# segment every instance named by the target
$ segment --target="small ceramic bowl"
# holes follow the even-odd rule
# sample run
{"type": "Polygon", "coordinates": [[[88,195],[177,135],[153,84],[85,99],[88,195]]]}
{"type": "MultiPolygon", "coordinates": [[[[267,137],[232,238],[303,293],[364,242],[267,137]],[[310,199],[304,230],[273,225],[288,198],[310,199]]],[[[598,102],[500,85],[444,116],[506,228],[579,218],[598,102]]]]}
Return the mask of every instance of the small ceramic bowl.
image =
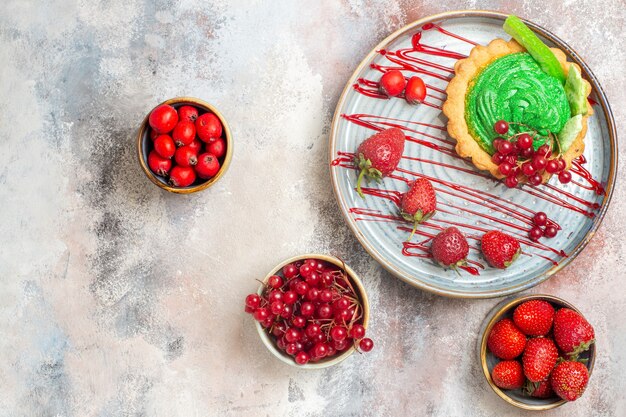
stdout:
{"type": "Polygon", "coordinates": [[[217,174],[213,177],[205,181],[186,187],[174,187],[169,185],[165,178],[155,175],[150,169],[147,162],[149,153],[151,149],[151,141],[149,137],[150,129],[148,122],[149,116],[153,109],[148,112],[140,126],[137,138],[137,149],[139,162],[146,176],[156,185],[161,188],[170,192],[181,194],[187,194],[197,192],[208,188],[218,181],[222,177],[229,167],[232,157],[233,149],[232,136],[228,125],[222,114],[214,107],[210,104],[197,98],[187,97],[180,97],[167,100],[154,107],[164,104],[167,104],[172,106],[178,108],[184,105],[190,105],[199,109],[200,113],[209,112],[215,114],[219,119],[223,127],[223,136],[226,143],[226,153],[220,160],[221,167],[217,174]]]}
{"type": "MultiPolygon", "coordinates": [[[[483,322],[478,341],[478,353],[483,371],[485,377],[489,385],[498,396],[508,403],[521,409],[539,411],[552,409],[562,405],[567,402],[556,396],[544,399],[527,396],[522,393],[521,389],[515,390],[503,390],[496,386],[491,377],[491,372],[493,368],[500,360],[493,355],[487,348],[487,340],[490,332],[495,323],[504,318],[512,318],[513,312],[518,305],[526,301],[537,299],[544,300],[550,302],[556,309],[565,307],[573,310],[582,315],[583,314],[572,305],[566,301],[550,295],[536,294],[531,294],[507,299],[498,304],[492,309],[483,322]]],[[[589,350],[580,356],[581,359],[587,359],[587,366],[591,375],[593,369],[595,358],[595,342],[589,350]]]]}
{"type": "MultiPolygon", "coordinates": [[[[363,320],[362,324],[367,330],[370,309],[366,293],[361,281],[353,270],[339,259],[331,256],[319,254],[305,254],[285,260],[272,269],[263,280],[264,284],[259,287],[257,292],[260,296],[264,290],[264,285],[271,276],[280,272],[284,266],[290,263],[307,259],[317,259],[325,261],[345,270],[352,282],[360,300],[363,308],[363,320]]],[[[325,358],[317,362],[312,362],[302,365],[296,364],[293,358],[281,350],[277,347],[273,337],[269,335],[259,322],[255,322],[259,334],[262,341],[270,352],[284,363],[303,369],[320,369],[335,365],[346,359],[356,351],[354,345],[341,354],[329,358],[325,358]]]]}

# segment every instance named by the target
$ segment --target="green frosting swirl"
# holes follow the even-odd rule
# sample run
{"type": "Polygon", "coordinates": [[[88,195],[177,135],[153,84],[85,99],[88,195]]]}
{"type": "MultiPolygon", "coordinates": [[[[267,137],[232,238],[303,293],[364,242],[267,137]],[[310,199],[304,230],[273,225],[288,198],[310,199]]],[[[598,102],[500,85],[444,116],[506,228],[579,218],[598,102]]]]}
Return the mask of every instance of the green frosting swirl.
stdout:
{"type": "Polygon", "coordinates": [[[570,109],[563,86],[558,80],[542,71],[534,59],[527,52],[506,55],[495,60],[484,68],[473,81],[466,97],[465,117],[471,134],[483,149],[490,154],[494,153],[492,142],[497,136],[493,127],[496,121],[503,120],[509,122],[509,135],[531,130],[536,130],[540,134],[533,139],[535,149],[546,142],[549,132],[558,134],[570,117],[570,109]]]}

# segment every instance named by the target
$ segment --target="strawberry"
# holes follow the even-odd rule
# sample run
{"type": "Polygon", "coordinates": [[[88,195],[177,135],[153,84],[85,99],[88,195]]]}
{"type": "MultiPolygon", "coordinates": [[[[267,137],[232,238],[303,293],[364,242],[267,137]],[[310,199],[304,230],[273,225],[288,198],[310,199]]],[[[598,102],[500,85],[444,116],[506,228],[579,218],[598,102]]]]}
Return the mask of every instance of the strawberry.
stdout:
{"type": "Polygon", "coordinates": [[[513,359],[517,357],[523,352],[526,345],[526,337],[515,325],[512,320],[506,318],[497,322],[493,327],[488,337],[487,344],[488,348],[496,357],[507,360],[513,359]]]}
{"type": "Polygon", "coordinates": [[[523,391],[527,395],[537,398],[549,398],[555,395],[552,389],[550,380],[546,380],[539,382],[533,382],[526,380],[523,391]]]}
{"type": "Polygon", "coordinates": [[[523,386],[525,379],[522,367],[518,361],[512,360],[502,361],[495,365],[491,374],[494,384],[500,388],[505,389],[518,389],[523,386]]]}
{"type": "Polygon", "coordinates": [[[525,334],[529,336],[545,336],[551,329],[555,313],[554,309],[549,302],[542,300],[531,300],[518,305],[513,314],[513,320],[517,327],[525,334]]]}
{"type": "Polygon", "coordinates": [[[464,265],[469,251],[469,245],[464,235],[455,227],[450,227],[436,235],[431,244],[431,252],[434,260],[442,266],[446,268],[454,268],[461,265],[464,265]]]}
{"type": "Polygon", "coordinates": [[[595,333],[593,327],[588,323],[586,319],[576,312],[567,308],[562,308],[557,311],[554,318],[554,338],[559,348],[571,358],[577,358],[579,354],[587,350],[594,342],[595,333]]]}
{"type": "Polygon", "coordinates": [[[401,71],[397,70],[390,70],[382,75],[379,83],[381,92],[386,95],[390,97],[397,96],[402,93],[406,85],[406,81],[404,76],[401,71]]]}
{"type": "Polygon", "coordinates": [[[421,222],[426,221],[435,213],[436,207],[436,196],[435,191],[430,181],[424,178],[419,178],[412,183],[408,191],[403,195],[400,206],[401,214],[404,219],[413,223],[413,230],[408,240],[411,240],[417,227],[421,222]]]}
{"type": "Polygon", "coordinates": [[[503,269],[508,267],[510,264],[516,260],[520,253],[520,246],[518,241],[513,237],[498,231],[489,231],[483,235],[481,242],[481,246],[483,254],[486,260],[494,267],[503,269]]]}
{"type": "Polygon", "coordinates": [[[405,91],[405,97],[406,101],[410,104],[417,104],[423,102],[426,96],[426,87],[423,80],[420,77],[412,76],[407,83],[405,91]]]}
{"type": "Polygon", "coordinates": [[[559,355],[558,350],[552,339],[541,337],[529,339],[526,345],[522,359],[524,369],[524,373],[531,382],[539,382],[547,379],[556,364],[559,355]]]}
{"type": "Polygon", "coordinates": [[[559,397],[567,401],[574,401],[582,395],[587,385],[589,377],[589,373],[587,368],[583,363],[572,361],[563,361],[556,366],[551,375],[550,380],[552,388],[559,397]]]}
{"type": "Polygon", "coordinates": [[[384,177],[392,173],[396,168],[402,156],[404,147],[405,137],[404,133],[399,128],[390,128],[375,134],[361,143],[357,150],[355,161],[356,166],[360,169],[360,173],[358,177],[356,189],[360,196],[364,198],[361,188],[361,182],[364,176],[380,181],[384,177]]]}

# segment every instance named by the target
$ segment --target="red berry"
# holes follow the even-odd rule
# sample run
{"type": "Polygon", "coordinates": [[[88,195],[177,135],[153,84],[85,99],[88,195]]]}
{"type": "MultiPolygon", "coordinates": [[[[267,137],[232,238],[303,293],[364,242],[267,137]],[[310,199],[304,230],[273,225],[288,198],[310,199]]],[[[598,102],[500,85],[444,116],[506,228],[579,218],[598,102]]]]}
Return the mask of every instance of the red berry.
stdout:
{"type": "Polygon", "coordinates": [[[554,159],[551,159],[547,161],[545,169],[547,173],[553,174],[559,171],[559,166],[558,162],[554,159]]]}
{"type": "Polygon", "coordinates": [[[309,354],[307,352],[301,351],[296,354],[295,359],[294,359],[297,364],[302,365],[303,365],[309,362],[310,358],[309,354]]]}
{"type": "Polygon", "coordinates": [[[194,139],[191,143],[192,144],[186,145],[190,148],[198,155],[201,151],[202,147],[202,141],[201,143],[198,139],[194,139]]]}
{"type": "Polygon", "coordinates": [[[501,174],[506,175],[504,176],[509,175],[513,167],[508,162],[504,162],[499,165],[498,170],[501,174]]]}
{"type": "Polygon", "coordinates": [[[273,275],[271,276],[270,276],[267,282],[267,284],[270,288],[277,289],[281,287],[283,283],[283,281],[281,277],[277,275],[273,275]]]}
{"type": "Polygon", "coordinates": [[[286,341],[291,343],[295,342],[299,340],[301,336],[301,332],[298,330],[294,328],[288,328],[286,331],[284,336],[286,341]]]}
{"type": "Polygon", "coordinates": [[[330,330],[329,334],[332,339],[336,341],[340,341],[345,339],[348,335],[348,333],[345,327],[339,326],[335,326],[330,330]]]}
{"type": "Polygon", "coordinates": [[[170,159],[164,158],[154,151],[151,151],[148,156],[148,164],[150,168],[156,175],[163,176],[167,176],[172,166],[172,162],[170,159]]]}
{"type": "Polygon", "coordinates": [[[172,168],[170,175],[170,185],[177,187],[186,187],[191,185],[195,182],[196,176],[194,169],[190,167],[178,166],[172,168]]]}
{"type": "Polygon", "coordinates": [[[258,294],[250,294],[246,297],[245,301],[245,305],[252,308],[257,308],[260,306],[261,298],[258,294]]]}
{"type": "Polygon", "coordinates": [[[321,358],[325,357],[328,353],[328,345],[322,342],[319,342],[315,344],[314,349],[315,355],[316,357],[321,358]]]}
{"type": "Polygon", "coordinates": [[[533,157],[532,162],[532,164],[534,168],[538,171],[540,171],[546,167],[547,162],[546,158],[542,155],[541,154],[537,154],[533,157]]]}
{"type": "Polygon", "coordinates": [[[513,320],[516,326],[525,334],[529,336],[545,336],[551,329],[555,313],[554,309],[550,303],[544,300],[537,299],[524,302],[515,308],[513,315],[513,320]]]}
{"type": "Polygon", "coordinates": [[[533,148],[532,147],[527,149],[522,149],[519,154],[522,159],[528,159],[532,158],[535,153],[533,148]]]}
{"type": "Polygon", "coordinates": [[[517,157],[514,155],[508,154],[504,159],[504,161],[510,164],[515,170],[517,167],[517,157]]]}
{"type": "Polygon", "coordinates": [[[514,188],[518,185],[518,181],[516,176],[515,175],[511,175],[505,178],[505,185],[509,188],[514,188]]]}
{"type": "Polygon", "coordinates": [[[498,150],[500,153],[505,155],[511,153],[514,149],[514,147],[512,143],[507,141],[503,141],[499,143],[498,150]]]}
{"type": "Polygon", "coordinates": [[[282,312],[281,312],[280,316],[285,319],[289,319],[292,316],[293,312],[293,307],[294,306],[285,304],[285,305],[282,312]]]}
{"type": "Polygon", "coordinates": [[[507,133],[509,129],[509,125],[506,121],[502,120],[498,120],[494,125],[494,131],[499,134],[503,135],[507,133]]]}
{"type": "Polygon", "coordinates": [[[545,144],[538,148],[536,153],[545,157],[549,155],[551,153],[551,149],[549,145],[545,144]]]}
{"type": "Polygon", "coordinates": [[[372,350],[374,346],[374,345],[373,341],[369,338],[365,338],[360,341],[359,346],[360,350],[364,352],[368,352],[372,350]]]}
{"type": "Polygon", "coordinates": [[[535,174],[527,178],[530,185],[536,186],[541,184],[543,179],[541,175],[537,173],[535,173],[535,174]]]}
{"type": "Polygon", "coordinates": [[[351,329],[350,332],[350,336],[354,339],[362,339],[365,335],[366,332],[365,327],[359,324],[354,324],[351,329]]]}
{"type": "Polygon", "coordinates": [[[390,97],[398,96],[404,89],[406,85],[406,81],[404,75],[398,70],[392,70],[388,71],[382,75],[379,83],[380,87],[380,91],[384,94],[390,97]]]}
{"type": "Polygon", "coordinates": [[[499,165],[503,162],[504,158],[504,156],[498,152],[497,152],[493,154],[491,159],[494,164],[499,165]]]}
{"type": "Polygon", "coordinates": [[[551,386],[556,394],[561,398],[567,401],[575,401],[583,394],[589,379],[589,372],[587,368],[583,363],[574,361],[563,361],[557,365],[550,376],[550,380],[551,386]]]}
{"type": "Polygon", "coordinates": [[[299,296],[294,292],[296,291],[288,290],[290,291],[286,291],[283,295],[283,299],[282,300],[285,304],[290,305],[294,304],[297,300],[299,296]]]}
{"type": "Polygon", "coordinates": [[[522,366],[518,361],[512,360],[502,361],[496,364],[493,369],[491,374],[494,384],[500,388],[505,389],[518,389],[523,386],[525,379],[522,366]]]}
{"type": "Polygon", "coordinates": [[[347,339],[343,339],[345,340],[337,341],[333,341],[333,346],[336,350],[337,351],[343,351],[347,349],[348,348],[349,340],[347,339]]]}
{"type": "Polygon", "coordinates": [[[333,307],[338,310],[344,310],[348,309],[350,305],[350,301],[345,297],[342,297],[338,299],[333,303],[333,307]]]}
{"type": "Polygon", "coordinates": [[[150,133],[149,135],[151,140],[154,141],[159,135],[159,134],[156,130],[152,129],[150,129],[150,133]]]}
{"type": "Polygon", "coordinates": [[[532,176],[536,171],[535,167],[529,162],[525,162],[524,164],[523,162],[521,169],[522,169],[522,173],[528,177],[532,176]]]}
{"type": "Polygon", "coordinates": [[[285,350],[286,353],[293,356],[294,355],[300,351],[298,348],[298,344],[296,343],[290,343],[286,345],[285,350]]]}
{"type": "Polygon", "coordinates": [[[255,309],[254,316],[255,320],[261,322],[269,318],[270,314],[269,310],[266,308],[262,307],[255,309]]]}
{"type": "Polygon", "coordinates": [[[333,314],[333,310],[331,306],[327,304],[322,304],[317,308],[317,313],[318,317],[322,319],[326,319],[330,318],[333,314]]]}
{"type": "Polygon", "coordinates": [[[195,168],[197,173],[200,178],[204,179],[208,179],[213,177],[217,174],[220,169],[220,165],[218,159],[213,155],[209,153],[202,153],[198,158],[197,164],[195,168]]]}
{"type": "Polygon", "coordinates": [[[559,173],[558,178],[561,183],[566,184],[570,182],[572,180],[572,176],[570,172],[568,171],[563,171],[559,173]]]}
{"type": "Polygon", "coordinates": [[[183,146],[175,150],[175,160],[178,165],[185,167],[192,166],[197,164],[197,155],[195,151],[189,146],[183,146]]]}
{"type": "Polygon", "coordinates": [[[222,134],[222,125],[219,119],[215,114],[211,113],[205,113],[197,118],[195,124],[197,134],[199,138],[203,141],[208,143],[213,139],[219,138],[222,134]]]}
{"type": "Polygon", "coordinates": [[[309,274],[309,276],[305,278],[305,281],[312,287],[316,287],[319,285],[321,278],[320,274],[316,271],[314,271],[309,274]]]}
{"type": "Polygon", "coordinates": [[[195,129],[195,125],[191,122],[187,121],[180,121],[175,127],[172,133],[172,137],[175,142],[177,146],[183,146],[191,144],[195,137],[196,133],[195,129]]]}
{"type": "Polygon", "coordinates": [[[277,316],[281,314],[284,308],[285,304],[281,301],[275,301],[271,303],[270,308],[272,314],[277,316]]]}
{"type": "Polygon", "coordinates": [[[308,317],[312,316],[315,312],[315,307],[313,303],[309,302],[305,302],[301,304],[300,309],[300,314],[306,317],[308,317]]]}
{"type": "Polygon", "coordinates": [[[506,140],[500,137],[496,137],[493,141],[492,144],[493,148],[497,150],[500,144],[501,143],[506,141],[506,140]]]}
{"type": "Polygon", "coordinates": [[[312,338],[316,336],[321,333],[321,329],[320,325],[315,323],[312,323],[307,326],[305,330],[305,334],[309,337],[312,338]]]}
{"type": "Polygon", "coordinates": [[[284,275],[287,280],[291,279],[297,275],[298,273],[298,269],[295,265],[290,263],[290,264],[285,265],[282,270],[284,275]]]}
{"type": "Polygon", "coordinates": [[[562,308],[557,311],[555,315],[553,333],[554,331],[554,337],[559,348],[568,356],[576,356],[589,349],[594,342],[595,338],[595,331],[589,322],[580,314],[568,308],[562,308]]]}
{"type": "Polygon", "coordinates": [[[170,132],[177,125],[178,121],[178,115],[175,109],[169,105],[165,104],[157,107],[152,111],[149,117],[149,124],[156,132],[160,134],[164,134],[170,132]]]}
{"type": "Polygon", "coordinates": [[[529,232],[529,238],[533,241],[538,241],[543,235],[543,230],[539,227],[533,227],[529,232]]]}
{"type": "Polygon", "coordinates": [[[567,165],[566,161],[563,159],[559,159],[557,160],[558,166],[558,171],[562,171],[566,169],[567,165]]]}
{"type": "Polygon", "coordinates": [[[198,116],[198,111],[195,107],[188,105],[184,105],[186,106],[181,106],[178,110],[178,112],[179,120],[184,121],[195,122],[198,116]]]}
{"type": "Polygon", "coordinates": [[[308,292],[309,287],[307,283],[303,281],[298,281],[294,288],[294,289],[297,294],[302,296],[308,292]]]}
{"type": "Polygon", "coordinates": [[[549,226],[547,226],[544,231],[544,235],[548,238],[552,238],[556,236],[558,232],[557,228],[551,225],[549,226]]]}
{"type": "Polygon", "coordinates": [[[333,296],[333,292],[332,291],[328,289],[325,289],[320,292],[320,296],[319,297],[320,301],[328,303],[328,302],[332,301],[333,296]]]}
{"type": "Polygon", "coordinates": [[[534,215],[533,219],[533,223],[537,226],[544,226],[547,222],[547,216],[545,212],[538,212],[534,215]]]}
{"type": "Polygon", "coordinates": [[[492,328],[488,337],[487,344],[490,351],[498,358],[508,360],[513,359],[520,355],[523,352],[526,345],[526,337],[515,325],[511,319],[506,318],[497,322],[492,328]]]}
{"type": "Polygon", "coordinates": [[[309,288],[308,292],[305,295],[305,299],[309,301],[317,301],[319,297],[320,291],[320,290],[314,287],[310,288],[309,288]]]}
{"type": "Polygon", "coordinates": [[[556,364],[559,354],[556,346],[552,339],[540,337],[530,338],[527,343],[522,358],[524,373],[531,382],[539,382],[547,379],[556,364]]]}
{"type": "Polygon", "coordinates": [[[284,294],[279,290],[273,290],[269,293],[268,300],[271,304],[272,303],[276,301],[283,301],[283,296],[284,294]]]}
{"type": "Polygon", "coordinates": [[[532,138],[527,134],[521,134],[517,139],[517,146],[521,149],[528,149],[532,147],[532,142],[533,144],[532,138]]]}
{"type": "Polygon", "coordinates": [[[154,141],[154,149],[161,157],[170,159],[175,154],[176,148],[175,143],[169,135],[159,135],[154,141]]]}
{"type": "Polygon", "coordinates": [[[225,140],[221,138],[218,138],[213,141],[207,144],[206,148],[207,152],[212,154],[218,158],[220,158],[224,156],[226,152],[226,145],[225,140]]]}
{"type": "Polygon", "coordinates": [[[426,87],[424,82],[421,78],[417,76],[413,76],[408,80],[405,91],[405,98],[408,103],[413,105],[418,104],[424,101],[427,92],[426,87]]]}

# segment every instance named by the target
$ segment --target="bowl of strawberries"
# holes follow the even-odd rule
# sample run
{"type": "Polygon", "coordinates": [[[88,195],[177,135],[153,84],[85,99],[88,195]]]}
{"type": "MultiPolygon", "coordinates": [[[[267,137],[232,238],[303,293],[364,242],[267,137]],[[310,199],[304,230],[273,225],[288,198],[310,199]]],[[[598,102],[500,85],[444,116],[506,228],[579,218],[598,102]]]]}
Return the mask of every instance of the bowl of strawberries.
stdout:
{"type": "Polygon", "coordinates": [[[369,318],[369,305],[365,290],[360,280],[353,270],[338,258],[319,254],[307,254],[285,260],[275,267],[264,279],[257,292],[247,296],[245,300],[245,311],[254,318],[258,332],[263,343],[272,354],[284,363],[306,369],[320,369],[337,364],[356,352],[370,352],[375,344],[366,335],[369,318]]]}
{"type": "Polygon", "coordinates": [[[595,334],[593,328],[579,310],[565,300],[549,295],[527,295],[503,301],[494,308],[484,321],[481,336],[479,340],[479,355],[483,371],[487,381],[496,394],[505,401],[519,408],[530,410],[548,410],[578,399],[584,392],[592,372],[595,359],[595,334]]]}
{"type": "Polygon", "coordinates": [[[156,185],[165,190],[180,194],[186,194],[204,190],[218,181],[228,168],[232,157],[232,136],[227,122],[218,110],[210,104],[199,99],[188,97],[180,97],[167,100],[153,108],[144,119],[139,129],[137,140],[137,151],[140,164],[147,177],[156,185]]]}

